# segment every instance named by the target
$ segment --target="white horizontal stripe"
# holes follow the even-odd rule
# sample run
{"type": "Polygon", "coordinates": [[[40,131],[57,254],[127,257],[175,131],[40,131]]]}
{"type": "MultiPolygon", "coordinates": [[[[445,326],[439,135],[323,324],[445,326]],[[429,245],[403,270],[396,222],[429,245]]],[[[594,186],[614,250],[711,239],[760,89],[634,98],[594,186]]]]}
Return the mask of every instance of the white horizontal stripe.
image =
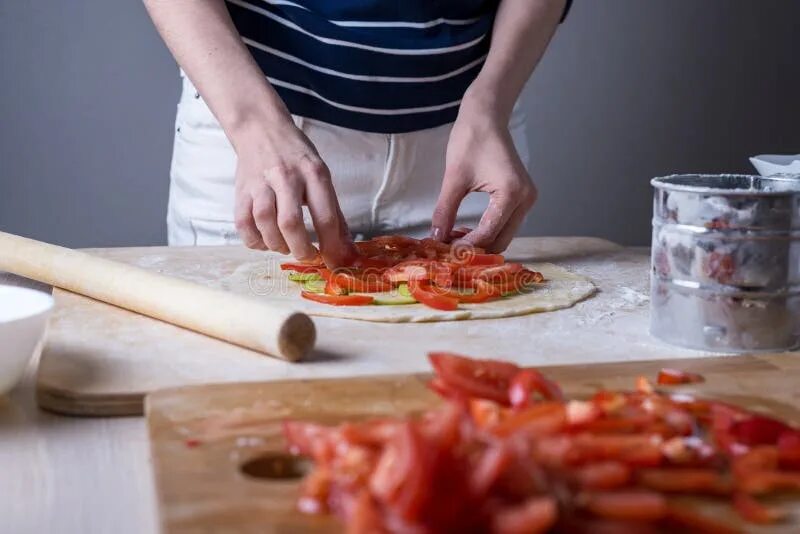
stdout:
{"type": "Polygon", "coordinates": [[[418,113],[439,111],[460,105],[461,99],[443,104],[423,107],[394,109],[384,109],[368,108],[348,105],[333,101],[323,96],[308,88],[280,80],[268,76],[267,78],[271,84],[312,96],[320,100],[333,107],[348,111],[374,115],[392,116],[418,113]]]}
{"type": "Polygon", "coordinates": [[[289,61],[299,64],[315,71],[334,76],[358,81],[373,82],[402,83],[414,83],[435,82],[444,80],[458,75],[482,63],[486,58],[488,54],[481,57],[453,71],[440,75],[424,77],[406,77],[361,75],[346,73],[312,64],[295,56],[289,54],[244,37],[242,39],[247,45],[289,61]]]}
{"type": "MultiPolygon", "coordinates": [[[[424,29],[444,24],[451,25],[468,25],[482,20],[478,17],[469,19],[456,19],[440,18],[425,22],[383,21],[363,21],[341,20],[329,20],[328,22],[339,26],[346,27],[383,28],[415,28],[424,29]]],[[[270,5],[295,7],[307,11],[311,11],[304,6],[287,0],[260,0],[270,5]]]]}
{"type": "Polygon", "coordinates": [[[466,19],[452,19],[440,18],[425,22],[403,22],[399,21],[395,22],[373,21],[357,21],[329,20],[332,24],[344,27],[383,28],[407,28],[424,29],[433,27],[444,24],[451,25],[469,25],[481,20],[480,18],[466,19]]]}
{"type": "Polygon", "coordinates": [[[306,11],[310,11],[305,6],[286,0],[261,0],[265,3],[270,5],[283,6],[288,6],[298,8],[306,11]]]}
{"type": "Polygon", "coordinates": [[[377,47],[363,44],[318,36],[308,31],[294,23],[268,11],[240,0],[226,0],[230,3],[263,15],[277,22],[282,25],[306,35],[326,44],[349,47],[388,54],[399,55],[409,55],[413,56],[442,54],[466,49],[475,45],[485,38],[486,33],[473,40],[462,44],[449,47],[428,49],[404,49],[377,47]]]}

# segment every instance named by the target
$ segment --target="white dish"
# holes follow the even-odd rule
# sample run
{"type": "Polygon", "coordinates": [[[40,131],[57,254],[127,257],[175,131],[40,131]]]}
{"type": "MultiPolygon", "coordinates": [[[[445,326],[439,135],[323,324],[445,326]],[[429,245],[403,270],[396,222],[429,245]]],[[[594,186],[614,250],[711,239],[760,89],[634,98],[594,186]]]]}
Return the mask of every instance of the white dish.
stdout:
{"type": "Polygon", "coordinates": [[[757,171],[762,176],[772,176],[777,174],[800,175],[800,154],[796,155],[774,155],[767,154],[750,157],[750,161],[757,171]]]}
{"type": "Polygon", "coordinates": [[[53,298],[49,294],[26,288],[0,285],[0,395],[10,391],[19,381],[44,334],[48,318],[53,306],[53,298]]]}

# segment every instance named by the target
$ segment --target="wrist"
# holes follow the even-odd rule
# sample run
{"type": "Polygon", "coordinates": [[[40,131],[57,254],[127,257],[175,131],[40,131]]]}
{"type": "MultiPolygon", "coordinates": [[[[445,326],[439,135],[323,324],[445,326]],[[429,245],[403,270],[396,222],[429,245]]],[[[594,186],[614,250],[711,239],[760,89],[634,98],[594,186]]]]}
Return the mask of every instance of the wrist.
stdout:
{"type": "Polygon", "coordinates": [[[458,118],[470,121],[507,126],[515,103],[515,99],[503,93],[496,85],[486,83],[477,78],[465,93],[460,106],[458,118]]]}
{"type": "Polygon", "coordinates": [[[261,140],[272,137],[295,126],[290,113],[283,103],[279,98],[277,102],[268,102],[264,105],[259,106],[245,105],[237,108],[223,125],[226,134],[237,153],[245,147],[253,144],[254,140],[261,140]]]}

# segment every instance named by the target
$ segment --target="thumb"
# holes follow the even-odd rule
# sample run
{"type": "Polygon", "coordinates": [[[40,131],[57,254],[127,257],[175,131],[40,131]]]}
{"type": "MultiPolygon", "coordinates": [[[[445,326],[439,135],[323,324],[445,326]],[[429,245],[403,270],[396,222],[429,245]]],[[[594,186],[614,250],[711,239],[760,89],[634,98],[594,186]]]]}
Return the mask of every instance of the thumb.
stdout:
{"type": "Polygon", "coordinates": [[[458,210],[462,201],[468,192],[468,188],[463,177],[457,174],[446,171],[439,197],[432,216],[432,223],[431,236],[438,241],[448,241],[455,222],[458,210]]]}

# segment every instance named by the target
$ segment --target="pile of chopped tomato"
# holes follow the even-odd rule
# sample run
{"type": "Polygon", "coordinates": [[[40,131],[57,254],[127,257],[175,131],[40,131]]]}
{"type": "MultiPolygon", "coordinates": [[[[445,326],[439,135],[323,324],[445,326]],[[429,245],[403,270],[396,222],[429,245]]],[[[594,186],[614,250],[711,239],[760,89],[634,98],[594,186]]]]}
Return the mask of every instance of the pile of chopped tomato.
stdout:
{"type": "Polygon", "coordinates": [[[630,533],[653,532],[739,532],[736,528],[672,500],[675,496],[688,495],[727,498],[744,521],[769,524],[785,518],[783,510],[761,503],[761,496],[800,489],[800,431],[780,421],[720,402],[695,398],[689,395],[656,391],[648,379],[640,378],[634,391],[599,391],[587,400],[566,400],[558,385],[539,372],[502,361],[476,360],[446,352],[428,355],[436,373],[430,385],[446,402],[416,417],[347,423],[334,427],[295,421],[284,422],[284,431],[291,453],[310,457],[315,465],[304,481],[298,507],[308,514],[334,514],[344,520],[350,533],[457,533],[531,534],[545,532],[630,533]]]}
{"type": "Polygon", "coordinates": [[[482,249],[468,245],[443,243],[432,239],[418,239],[402,236],[383,236],[355,243],[359,256],[346,268],[328,269],[320,256],[309,262],[281,264],[281,269],[309,275],[318,275],[324,282],[321,292],[303,291],[302,296],[307,299],[331,305],[364,305],[374,303],[370,293],[390,292],[405,284],[410,296],[418,302],[439,310],[455,310],[460,303],[480,303],[519,293],[544,280],[542,274],[526,269],[521,263],[507,262],[501,254],[488,254],[482,249]]]}

